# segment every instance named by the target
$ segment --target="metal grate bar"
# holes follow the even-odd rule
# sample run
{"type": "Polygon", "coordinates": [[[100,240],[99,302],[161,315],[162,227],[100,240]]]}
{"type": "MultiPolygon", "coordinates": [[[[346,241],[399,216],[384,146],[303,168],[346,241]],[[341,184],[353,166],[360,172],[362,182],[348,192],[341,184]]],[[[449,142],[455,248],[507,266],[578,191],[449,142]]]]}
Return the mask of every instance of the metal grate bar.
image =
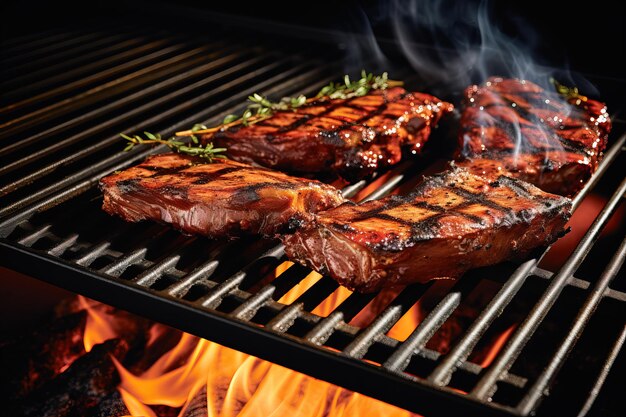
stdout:
{"type": "Polygon", "coordinates": [[[209,293],[200,299],[197,303],[204,307],[214,309],[220,304],[222,300],[227,294],[236,289],[247,276],[249,272],[255,268],[257,261],[263,258],[273,258],[277,266],[284,253],[284,249],[283,245],[277,245],[266,251],[253,262],[243,269],[220,284],[209,293]]]}
{"type": "Polygon", "coordinates": [[[57,42],[72,36],[72,34],[67,32],[59,33],[55,33],[55,30],[49,30],[45,32],[36,33],[25,35],[10,39],[2,39],[1,43],[0,56],[8,56],[25,54],[31,52],[51,43],[57,42]]]}
{"type": "Polygon", "coordinates": [[[524,398],[519,404],[518,409],[523,414],[528,414],[534,409],[541,398],[545,389],[561,366],[583,331],[590,318],[600,303],[607,289],[614,278],[616,277],[626,258],[626,239],[624,239],[618,250],[612,258],[607,267],[587,298],[583,306],[580,310],[567,336],[560,346],[550,362],[529,390],[524,398]]]}
{"type": "Polygon", "coordinates": [[[132,250],[122,257],[108,266],[101,269],[104,274],[112,276],[119,276],[126,268],[132,264],[136,263],[144,258],[148,250],[148,247],[143,247],[132,250]]]}
{"type": "Polygon", "coordinates": [[[519,266],[496,295],[478,317],[472,324],[463,337],[451,350],[442,361],[429,376],[428,380],[438,385],[447,385],[458,363],[465,361],[475,346],[494,320],[498,317],[520,289],[529,275],[537,261],[536,259],[530,259],[519,266]]]}
{"type": "Polygon", "coordinates": [[[18,239],[18,244],[29,247],[30,246],[39,239],[46,234],[47,231],[51,228],[51,224],[46,224],[19,240],[18,239]]]}
{"type": "Polygon", "coordinates": [[[136,46],[145,43],[145,39],[137,38],[128,39],[123,35],[107,35],[86,43],[81,42],[77,45],[50,56],[47,54],[36,60],[30,60],[22,65],[11,67],[10,72],[23,75],[13,77],[3,85],[7,92],[20,89],[26,86],[30,88],[32,84],[42,80],[48,81],[47,76],[62,73],[65,78],[68,72],[72,73],[82,69],[81,67],[87,63],[91,63],[95,60],[104,58],[128,47],[136,46]]]}
{"type": "Polygon", "coordinates": [[[387,332],[402,316],[432,285],[433,281],[420,285],[412,285],[406,288],[393,300],[392,305],[379,314],[373,322],[359,333],[354,339],[343,351],[344,354],[358,359],[363,358],[374,341],[376,337],[387,332]]]}
{"type": "Polygon", "coordinates": [[[330,296],[339,286],[336,281],[326,276],[322,276],[318,281],[295,301],[296,304],[302,304],[305,313],[314,309],[330,296]]]}
{"type": "Polygon", "coordinates": [[[266,328],[270,330],[275,332],[282,333],[286,332],[294,323],[297,318],[303,313],[303,303],[292,303],[285,308],[277,315],[266,324],[266,328]]]}
{"type": "Polygon", "coordinates": [[[219,260],[210,260],[195,269],[189,274],[185,276],[176,284],[166,290],[166,293],[174,297],[181,297],[186,293],[187,293],[192,286],[199,281],[208,279],[215,271],[219,265],[219,260]]]}
{"type": "Polygon", "coordinates": [[[399,346],[383,365],[386,368],[392,371],[399,372],[404,371],[408,365],[413,355],[419,353],[435,333],[458,307],[463,299],[464,295],[468,293],[470,288],[474,287],[479,282],[466,279],[460,279],[450,291],[431,311],[420,323],[404,342],[399,346]]]}
{"type": "Polygon", "coordinates": [[[176,253],[169,255],[162,260],[131,280],[139,285],[146,287],[152,286],[163,274],[175,267],[180,260],[181,256],[180,252],[188,245],[184,244],[180,248],[176,253]]]}
{"type": "Polygon", "coordinates": [[[146,225],[140,224],[129,224],[113,229],[112,229],[105,233],[101,240],[92,245],[88,250],[80,254],[73,262],[82,266],[89,266],[95,259],[104,254],[104,253],[111,245],[114,240],[120,236],[131,231],[137,231],[142,232],[142,229],[146,229],[146,225]]]}
{"type": "Polygon", "coordinates": [[[320,346],[324,344],[342,322],[344,322],[344,317],[340,311],[335,311],[329,315],[329,316],[322,320],[310,331],[306,334],[305,339],[312,343],[320,346]]]}
{"type": "Polygon", "coordinates": [[[325,318],[319,321],[317,325],[306,334],[305,339],[317,345],[321,345],[325,343],[332,334],[341,323],[348,322],[371,301],[375,298],[375,294],[368,294],[364,295],[356,293],[353,293],[331,313],[325,318]]]}
{"type": "Polygon", "coordinates": [[[48,250],[47,253],[53,256],[59,257],[69,248],[76,243],[79,237],[79,233],[73,233],[67,237],[59,242],[48,250]]]}
{"type": "MultiPolygon", "coordinates": [[[[626,293],[622,291],[616,290],[608,287],[604,294],[604,298],[608,298],[620,301],[626,301],[626,293]]],[[[570,280],[567,285],[584,290],[586,290],[592,286],[590,282],[586,280],[578,278],[574,276],[570,280]]],[[[537,267],[535,267],[532,272],[532,275],[547,280],[551,280],[555,273],[537,267]]]]}
{"type": "Polygon", "coordinates": [[[104,251],[110,247],[111,243],[107,241],[103,241],[92,246],[90,250],[82,256],[74,261],[75,264],[82,266],[87,266],[93,262],[97,257],[104,253],[104,251]]]}
{"type": "Polygon", "coordinates": [[[271,298],[274,293],[276,288],[273,286],[266,286],[250,297],[243,303],[232,312],[231,314],[235,317],[242,320],[250,320],[258,310],[261,307],[271,298]]]}
{"type": "Polygon", "coordinates": [[[591,409],[600,392],[613,365],[626,341],[626,326],[625,326],[614,344],[607,359],[604,364],[586,401],[581,410],[576,417],[583,417],[587,415],[591,409]]]}
{"type": "Polygon", "coordinates": [[[409,364],[411,357],[421,351],[434,334],[456,309],[460,303],[460,294],[457,293],[453,294],[449,294],[440,302],[418,326],[405,341],[389,358],[382,366],[392,371],[400,372],[404,371],[409,364]]]}
{"type": "Polygon", "coordinates": [[[405,173],[410,166],[413,165],[411,162],[403,162],[396,168],[393,171],[395,174],[380,187],[373,192],[364,199],[359,202],[362,203],[382,198],[393,190],[405,177],[405,173]]]}
{"type": "MultiPolygon", "coordinates": [[[[44,103],[52,98],[68,93],[74,94],[73,96],[14,118],[0,127],[4,128],[2,135],[3,138],[34,127],[59,115],[63,114],[69,110],[66,106],[79,99],[83,100],[93,94],[100,91],[100,87],[96,86],[86,92],[81,90],[111,77],[118,76],[127,71],[131,71],[138,67],[157,61],[166,57],[171,54],[188,49],[187,45],[183,43],[169,46],[169,42],[161,41],[156,41],[151,44],[144,44],[125,53],[116,55],[119,60],[122,55],[138,55],[136,59],[127,60],[118,66],[110,67],[111,62],[107,60],[93,64],[106,68],[90,76],[53,88],[19,102],[11,106],[3,107],[0,111],[8,112],[33,103],[44,103]],[[153,51],[146,54],[146,50],[153,51]]],[[[49,80],[41,81],[47,86],[49,80]]]]}
{"type": "MultiPolygon", "coordinates": [[[[47,56],[50,59],[55,59],[60,56],[63,57],[73,55],[76,49],[95,39],[95,40],[102,39],[103,33],[86,33],[76,36],[70,36],[66,34],[60,35],[62,42],[45,42],[38,48],[31,43],[28,52],[14,53],[2,61],[5,66],[1,71],[2,75],[9,74],[16,69],[21,69],[26,64],[33,63],[37,64],[48,63],[44,60],[47,56]]],[[[106,38],[118,38],[120,37],[111,35],[106,38]]],[[[78,53],[82,50],[78,48],[78,53]]],[[[42,41],[47,41],[43,38],[42,41]]]]}
{"type": "Polygon", "coordinates": [[[351,184],[343,188],[342,193],[343,196],[347,196],[347,197],[355,195],[357,193],[367,185],[367,183],[365,180],[361,180],[353,184],[351,184]]]}
{"type": "MultiPolygon", "coordinates": [[[[236,58],[234,54],[221,58],[180,74],[174,74],[184,66],[194,65],[204,57],[197,57],[205,49],[199,48],[177,55],[118,79],[80,95],[81,100],[93,93],[98,93],[93,102],[103,100],[114,94],[118,94],[117,89],[121,84],[126,83],[125,88],[134,87],[133,78],[142,76],[142,84],[149,82],[152,78],[146,74],[158,71],[159,77],[173,72],[172,77],[161,82],[150,84],[149,87],[127,96],[121,100],[117,100],[69,120],[62,124],[28,137],[24,140],[10,144],[0,151],[0,155],[32,145],[43,139],[49,140],[50,134],[74,127],[74,126],[92,118],[101,117],[109,112],[122,109],[131,103],[145,97],[149,94],[153,94],[180,83],[183,77],[191,77],[213,69],[230,62],[236,58]],[[116,86],[116,91],[103,94],[103,90],[112,88],[116,86]],[[171,66],[167,71],[163,68],[171,66]]],[[[82,131],[75,135],[46,145],[45,152],[32,152],[19,160],[0,168],[0,175],[37,160],[51,153],[64,148],[78,141],[87,139],[129,117],[125,111],[123,117],[112,117],[103,123],[82,131]]],[[[218,54],[209,54],[209,58],[218,54]]],[[[15,184],[10,188],[19,188],[15,184]]]]}
{"type": "Polygon", "coordinates": [[[310,269],[296,263],[290,267],[271,282],[271,286],[275,287],[272,299],[276,300],[280,299],[302,281],[305,277],[311,273],[310,269]]]}
{"type": "Polygon", "coordinates": [[[580,265],[592,247],[606,223],[617,207],[626,191],[626,180],[624,180],[589,229],[571,256],[555,276],[544,294],[533,308],[530,314],[516,330],[509,340],[498,357],[488,369],[471,394],[477,398],[483,399],[493,394],[497,380],[501,377],[502,373],[507,371],[513,364],[528,340],[532,335],[555,302],[561,291],[565,286],[575,271],[580,265]]]}
{"type": "MultiPolygon", "coordinates": [[[[119,276],[130,266],[136,264],[151,264],[151,267],[146,270],[135,277],[135,280],[146,280],[148,283],[152,272],[152,268],[157,269],[161,267],[160,262],[154,263],[146,259],[146,254],[164,245],[163,252],[167,248],[169,253],[175,256],[171,251],[172,247],[181,249],[190,243],[190,240],[178,235],[177,232],[167,228],[160,228],[157,233],[151,235],[150,243],[146,246],[141,242],[137,242],[135,249],[131,249],[127,254],[119,258],[100,270],[110,276],[119,276]]],[[[166,262],[170,255],[167,255],[163,261],[166,262]]]]}

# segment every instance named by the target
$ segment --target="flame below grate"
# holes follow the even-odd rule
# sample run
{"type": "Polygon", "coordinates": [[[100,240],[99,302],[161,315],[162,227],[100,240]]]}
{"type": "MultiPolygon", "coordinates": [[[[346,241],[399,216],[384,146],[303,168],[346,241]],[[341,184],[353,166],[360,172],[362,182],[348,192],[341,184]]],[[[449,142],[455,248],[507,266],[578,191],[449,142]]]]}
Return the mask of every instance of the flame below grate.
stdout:
{"type": "MultiPolygon", "coordinates": [[[[147,340],[139,361],[154,357],[166,347],[170,347],[146,369],[139,372],[131,370],[115,358],[114,362],[121,380],[118,389],[130,413],[134,416],[161,416],[157,409],[164,406],[170,409],[168,415],[175,409],[181,417],[192,415],[225,416],[341,416],[364,415],[409,416],[416,415],[388,404],[280,366],[156,323],[147,327],[147,340]],[[206,414],[190,414],[192,409],[197,411],[206,406],[206,414]]],[[[105,305],[80,296],[77,304],[88,312],[83,342],[87,351],[109,339],[124,338],[128,333],[128,317],[105,305]]],[[[403,341],[413,332],[423,317],[422,310],[417,303],[388,333],[403,341]]],[[[363,312],[354,318],[352,324],[366,326],[393,297],[383,294],[371,302],[363,312]]],[[[352,293],[345,288],[340,287],[317,307],[314,313],[325,317],[352,293]]],[[[509,327],[496,338],[490,346],[479,355],[481,367],[488,366],[515,327],[509,327]]],[[[279,302],[291,303],[322,277],[313,272],[284,296],[279,302]]],[[[430,344],[437,342],[439,350],[447,350],[451,337],[458,333],[453,326],[430,344]]],[[[277,277],[292,266],[292,262],[283,262],[273,273],[277,277]]],[[[491,296],[489,287],[482,290],[486,297],[491,296]]]]}

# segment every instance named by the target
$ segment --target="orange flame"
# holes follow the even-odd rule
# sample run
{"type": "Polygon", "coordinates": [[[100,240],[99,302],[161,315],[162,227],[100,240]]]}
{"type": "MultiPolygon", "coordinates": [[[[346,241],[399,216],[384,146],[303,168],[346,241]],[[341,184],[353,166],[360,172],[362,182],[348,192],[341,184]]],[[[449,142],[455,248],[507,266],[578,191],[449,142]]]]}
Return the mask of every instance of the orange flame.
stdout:
{"type": "Polygon", "coordinates": [[[405,341],[417,327],[422,318],[422,309],[419,302],[411,307],[392,328],[388,331],[387,335],[399,341],[405,341]]]}
{"type": "Polygon", "coordinates": [[[111,321],[107,319],[107,315],[105,311],[106,307],[104,304],[97,303],[79,295],[78,302],[81,308],[88,312],[83,340],[86,352],[89,352],[93,346],[118,336],[111,325],[111,321]]]}
{"type": "MultiPolygon", "coordinates": [[[[168,349],[150,364],[145,365],[142,369],[128,368],[114,359],[121,381],[118,388],[123,400],[132,416],[158,417],[151,406],[159,405],[181,410],[179,416],[183,417],[184,407],[200,392],[206,392],[208,417],[281,417],[340,417],[358,415],[376,415],[407,417],[414,415],[407,411],[265,361],[260,359],[158,324],[153,324],[147,331],[146,351],[155,348],[169,339],[168,349]]],[[[89,312],[84,339],[86,349],[111,338],[124,336],[124,320],[120,319],[120,312],[102,304],[80,297],[79,304],[89,312]]],[[[409,309],[387,334],[399,340],[405,340],[418,325],[422,317],[422,308],[418,302],[409,309]]],[[[354,325],[366,325],[397,295],[397,289],[383,292],[373,299],[366,309],[371,312],[358,315],[350,323],[354,325]]],[[[353,293],[340,286],[312,312],[325,317],[353,293]]],[[[278,301],[287,304],[291,303],[321,279],[321,275],[312,272],[278,301]]],[[[481,366],[488,366],[513,331],[512,326],[498,338],[482,361],[481,366]]],[[[276,278],[294,265],[285,261],[273,274],[276,278]]]]}
{"type": "Polygon", "coordinates": [[[484,368],[488,367],[492,362],[503,347],[515,329],[517,325],[512,325],[508,328],[500,335],[498,337],[487,353],[484,359],[481,361],[480,366],[484,368]]]}
{"type": "MultiPolygon", "coordinates": [[[[135,373],[114,359],[121,381],[118,388],[123,400],[132,416],[158,417],[151,405],[164,405],[175,408],[181,408],[201,390],[206,389],[208,417],[264,417],[268,416],[311,417],[339,417],[357,415],[382,415],[396,417],[414,416],[407,411],[254,357],[184,333],[178,342],[144,371],[135,373]]],[[[123,336],[114,309],[80,296],[79,303],[89,314],[84,338],[86,350],[110,338],[123,336]]],[[[314,310],[314,314],[327,315],[352,293],[348,290],[341,286],[314,310]]],[[[291,303],[317,282],[322,276],[312,272],[280,299],[284,303],[291,303]]],[[[165,326],[155,324],[150,328],[146,350],[159,343],[158,338],[170,336],[165,326]]],[[[292,262],[285,262],[277,268],[274,276],[278,276],[292,266],[292,262]]]]}

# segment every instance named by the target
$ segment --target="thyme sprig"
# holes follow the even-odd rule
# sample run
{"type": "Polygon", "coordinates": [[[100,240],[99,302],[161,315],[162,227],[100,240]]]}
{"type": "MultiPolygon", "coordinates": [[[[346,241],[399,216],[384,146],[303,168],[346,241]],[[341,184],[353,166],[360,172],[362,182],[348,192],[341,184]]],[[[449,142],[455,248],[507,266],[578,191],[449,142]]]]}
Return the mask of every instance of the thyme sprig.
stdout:
{"type": "Polygon", "coordinates": [[[146,139],[138,135],[129,136],[124,134],[119,135],[128,141],[124,151],[130,151],[137,145],[160,144],[166,145],[175,152],[194,156],[202,158],[208,162],[212,162],[216,159],[225,158],[225,156],[219,153],[226,151],[226,148],[215,148],[211,142],[202,147],[195,135],[191,135],[192,144],[191,146],[184,141],[178,140],[174,137],[167,139],[163,139],[160,134],[153,134],[149,132],[144,132],[146,139]]]}
{"type": "Polygon", "coordinates": [[[389,80],[387,71],[378,76],[371,73],[367,73],[363,70],[361,73],[361,78],[355,81],[351,81],[349,76],[345,74],[343,83],[336,83],[332,82],[320,90],[316,96],[316,98],[327,96],[331,99],[347,99],[366,95],[369,91],[379,89],[383,90],[390,87],[403,85],[402,81],[389,80]]]}
{"type": "Polygon", "coordinates": [[[359,79],[352,81],[349,75],[345,75],[342,83],[333,82],[323,87],[313,98],[307,98],[304,94],[296,97],[284,97],[277,102],[273,102],[266,97],[256,93],[248,97],[249,104],[241,115],[231,114],[225,117],[221,125],[197,131],[192,130],[177,132],[175,136],[188,136],[196,134],[202,134],[213,133],[219,130],[240,124],[246,126],[257,123],[270,117],[277,111],[295,110],[309,102],[326,97],[333,99],[347,99],[366,95],[372,90],[379,89],[383,90],[395,86],[402,86],[403,82],[389,79],[387,71],[378,76],[363,70],[359,79]]]}
{"type": "Polygon", "coordinates": [[[578,88],[574,86],[575,87],[569,87],[561,84],[553,78],[550,78],[550,82],[554,85],[557,92],[567,100],[587,101],[589,99],[585,96],[580,94],[578,88]]]}
{"type": "Polygon", "coordinates": [[[168,139],[163,139],[160,134],[154,134],[144,131],[145,139],[139,135],[128,136],[124,134],[120,135],[128,142],[124,150],[129,151],[138,145],[157,144],[162,144],[167,146],[175,152],[196,156],[205,159],[208,163],[218,158],[226,158],[219,153],[225,152],[227,148],[215,148],[211,142],[203,146],[195,135],[213,133],[232,126],[241,125],[247,126],[269,118],[277,111],[295,110],[312,101],[323,99],[326,97],[330,99],[347,99],[366,95],[372,90],[383,90],[391,87],[404,85],[401,81],[389,80],[387,71],[377,76],[363,70],[359,79],[351,80],[349,76],[345,75],[342,82],[333,82],[323,87],[313,98],[308,98],[304,95],[299,95],[295,97],[284,97],[275,103],[266,97],[256,93],[248,97],[249,104],[241,115],[231,114],[226,116],[220,125],[210,128],[201,124],[195,124],[191,130],[176,132],[176,136],[168,139]],[[191,138],[191,143],[184,142],[176,137],[187,137],[191,138]]]}

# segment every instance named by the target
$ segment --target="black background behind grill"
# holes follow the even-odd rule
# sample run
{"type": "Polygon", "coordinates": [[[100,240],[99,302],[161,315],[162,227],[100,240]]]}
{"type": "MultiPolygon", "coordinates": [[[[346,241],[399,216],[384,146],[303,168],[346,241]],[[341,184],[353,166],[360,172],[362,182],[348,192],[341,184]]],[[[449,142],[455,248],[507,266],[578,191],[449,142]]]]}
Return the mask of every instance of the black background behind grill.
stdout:
{"type": "MultiPolygon", "coordinates": [[[[389,37],[390,18],[383,17],[388,7],[387,1],[331,1],[327,0],[282,2],[260,1],[228,1],[174,0],[140,1],[101,0],[89,2],[74,0],[49,1],[43,0],[7,0],[2,3],[3,15],[1,31],[3,37],[26,33],[51,27],[72,27],[88,21],[108,22],[112,29],[120,22],[130,21],[143,26],[162,25],[182,31],[204,24],[219,25],[210,15],[223,14],[231,18],[221,22],[227,26],[246,23],[236,18],[250,17],[266,21],[261,25],[248,25],[242,28],[248,34],[269,31],[280,31],[282,27],[275,23],[287,24],[303,28],[362,32],[364,16],[371,22],[375,34],[383,39],[389,37]]],[[[501,30],[523,43],[531,39],[538,39],[535,57],[548,65],[560,68],[567,67],[580,72],[623,78],[623,68],[615,64],[626,59],[626,14],[621,12],[623,3],[613,0],[597,3],[585,2],[580,5],[570,1],[560,0],[550,2],[531,0],[516,2],[492,0],[488,2],[496,23],[501,30]]],[[[445,1],[452,6],[455,2],[445,1]]]]}

